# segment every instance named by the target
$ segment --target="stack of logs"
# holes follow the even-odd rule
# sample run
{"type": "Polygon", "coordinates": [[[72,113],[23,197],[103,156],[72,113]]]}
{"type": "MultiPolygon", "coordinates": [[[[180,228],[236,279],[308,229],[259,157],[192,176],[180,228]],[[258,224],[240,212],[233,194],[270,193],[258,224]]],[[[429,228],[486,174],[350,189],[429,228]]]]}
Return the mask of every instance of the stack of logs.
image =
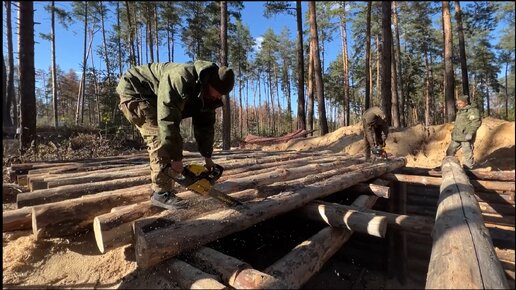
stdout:
{"type": "MultiPolygon", "coordinates": [[[[230,287],[241,288],[300,288],[346,242],[354,231],[377,237],[384,237],[388,228],[428,239],[433,228],[437,199],[433,206],[426,200],[440,195],[427,194],[414,203],[410,199],[415,196],[407,187],[395,192],[387,184],[391,181],[414,183],[403,179],[406,159],[395,158],[377,163],[366,162],[362,156],[349,156],[328,151],[306,152],[281,151],[267,152],[245,150],[215,151],[214,160],[225,168],[225,172],[214,187],[241,201],[245,205],[229,208],[214,199],[200,197],[191,191],[182,191],[178,195],[193,205],[187,209],[180,209],[173,213],[151,206],[149,199],[151,193],[148,160],[146,154],[113,157],[94,160],[47,163],[20,164],[11,166],[11,179],[29,190],[17,195],[17,209],[3,212],[3,231],[31,230],[36,239],[63,237],[93,229],[100,253],[133,243],[137,265],[144,268],[162,264],[160,269],[173,274],[174,280],[183,288],[204,288],[217,289],[230,287]],[[246,229],[263,221],[293,210],[308,219],[320,221],[329,225],[267,268],[258,270],[247,263],[208,247],[209,243],[246,229]],[[350,205],[325,202],[324,198],[344,190],[363,194],[350,205]],[[397,201],[386,211],[371,210],[378,197],[397,201]],[[188,261],[177,258],[180,253],[190,253],[188,261]],[[420,216],[432,210],[434,215],[420,216]]],[[[202,163],[198,154],[185,152],[185,160],[202,163]]],[[[512,206],[514,210],[514,171],[512,177],[512,206]]],[[[510,189],[499,195],[510,200],[510,189]]],[[[511,221],[506,214],[500,213],[500,219],[511,221]]],[[[514,276],[514,255],[512,255],[512,272],[514,276]]],[[[472,183],[476,184],[484,181],[473,179],[472,183]]],[[[514,211],[511,226],[514,232],[514,211]]],[[[493,206],[487,199],[481,201],[493,206]]],[[[425,265],[428,269],[428,254],[425,265]]]]}
{"type": "MultiPolygon", "coordinates": [[[[176,281],[183,287],[192,287],[196,283],[216,283],[197,287],[216,288],[223,284],[239,287],[256,287],[261,288],[283,286],[298,288],[320,269],[324,263],[349,237],[352,231],[359,231],[378,236],[385,236],[388,220],[395,223],[394,219],[366,211],[378,197],[371,195],[358,199],[352,206],[335,206],[314,201],[353,186],[359,191],[373,192],[386,198],[390,196],[388,188],[375,185],[361,184],[405,165],[405,158],[397,158],[386,162],[371,164],[363,159],[325,151],[315,152],[257,152],[243,151],[216,152],[214,159],[224,167],[226,171],[214,188],[240,200],[245,206],[227,208],[216,200],[200,197],[189,191],[179,192],[179,196],[195,206],[172,213],[150,206],[149,168],[144,154],[98,160],[13,165],[11,169],[12,178],[31,190],[17,195],[17,209],[4,212],[4,231],[32,229],[33,235],[37,239],[67,236],[93,228],[99,251],[104,252],[133,242],[138,266],[145,268],[162,263],[171,271],[176,273],[176,281]],[[328,227],[313,236],[309,247],[297,248],[262,273],[244,262],[205,247],[209,243],[235,232],[244,230],[260,222],[295,209],[301,209],[320,217],[335,215],[333,219],[324,218],[336,228],[328,227]],[[211,262],[219,265],[212,270],[223,271],[216,277],[194,268],[194,261],[185,262],[174,257],[185,251],[194,251],[205,267],[211,262]],[[285,267],[297,259],[302,266],[297,272],[287,271],[285,267]],[[208,275],[211,279],[199,279],[199,275],[208,275]]],[[[186,154],[185,159],[194,162],[202,162],[196,154],[186,154]]]]}

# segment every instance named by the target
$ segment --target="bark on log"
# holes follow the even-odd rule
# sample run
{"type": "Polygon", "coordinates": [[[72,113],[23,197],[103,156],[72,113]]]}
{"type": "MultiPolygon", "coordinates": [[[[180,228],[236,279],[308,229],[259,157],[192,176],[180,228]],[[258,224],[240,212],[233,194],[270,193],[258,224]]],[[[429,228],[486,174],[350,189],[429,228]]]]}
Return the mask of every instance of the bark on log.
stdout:
{"type": "MultiPolygon", "coordinates": [[[[442,182],[442,178],[438,177],[424,176],[417,176],[413,175],[389,173],[382,176],[381,178],[394,181],[410,183],[427,185],[440,186],[442,182]]],[[[476,190],[480,191],[495,190],[508,191],[515,192],[515,183],[513,182],[500,181],[480,180],[471,180],[470,183],[474,188],[476,190]]]]}
{"type": "Polygon", "coordinates": [[[359,183],[349,188],[350,191],[353,191],[362,194],[373,194],[380,197],[385,198],[389,198],[390,196],[390,187],[371,183],[372,184],[363,183],[359,183]]]}
{"type": "MultiPolygon", "coordinates": [[[[494,171],[472,170],[465,170],[466,175],[471,179],[482,180],[507,181],[515,181],[515,171],[494,171]]],[[[395,173],[408,174],[413,175],[430,176],[441,177],[443,173],[439,170],[423,168],[411,167],[404,167],[392,172],[395,173]]]]}
{"type": "Polygon", "coordinates": [[[29,206],[24,208],[6,211],[3,212],[3,229],[2,227],[3,232],[6,232],[20,230],[26,230],[31,228],[32,224],[32,220],[31,216],[32,214],[32,210],[29,206]]]}
{"type": "Polygon", "coordinates": [[[446,288],[489,288],[508,288],[508,284],[502,267],[497,257],[488,231],[484,224],[477,201],[473,195],[474,191],[457,158],[453,157],[445,157],[442,162],[442,184],[440,188],[440,199],[437,211],[433,237],[433,247],[427,275],[427,282],[425,288],[441,289],[446,288]]]}
{"type": "Polygon", "coordinates": [[[32,207],[32,227],[35,238],[58,237],[66,236],[91,227],[94,217],[108,212],[114,207],[126,204],[130,204],[144,201],[149,199],[152,191],[149,185],[141,185],[130,188],[104,192],[64,201],[40,205],[32,207]]]}
{"type": "Polygon", "coordinates": [[[223,282],[224,282],[236,289],[260,289],[258,288],[286,289],[286,285],[284,285],[282,281],[266,273],[254,269],[247,263],[233,257],[224,254],[208,247],[202,247],[188,255],[187,262],[188,262],[202,270],[207,269],[217,272],[217,274],[221,276],[223,282]]]}
{"type": "Polygon", "coordinates": [[[308,213],[312,213],[309,218],[315,220],[321,220],[321,217],[326,223],[326,219],[334,218],[333,214],[322,218],[323,213],[314,211],[321,205],[325,205],[328,209],[333,210],[337,213],[340,212],[340,220],[331,220],[331,227],[335,223],[342,222],[342,213],[348,211],[355,211],[359,210],[370,215],[380,217],[386,221],[388,226],[396,229],[423,234],[430,234],[434,225],[434,220],[428,217],[411,215],[401,215],[388,212],[366,209],[359,209],[355,207],[321,201],[314,201],[301,209],[300,211],[304,212],[308,217],[308,213]]]}
{"type": "Polygon", "coordinates": [[[67,185],[55,188],[39,190],[26,193],[21,193],[17,195],[17,207],[21,208],[25,206],[30,206],[47,203],[62,201],[68,199],[73,199],[85,195],[111,190],[130,187],[150,183],[150,175],[130,178],[99,182],[90,183],[79,186],[77,185],[67,185]]]}
{"type": "MultiPolygon", "coordinates": [[[[287,285],[288,289],[298,289],[305,283],[317,272],[324,266],[325,262],[329,260],[342,246],[346,242],[347,242],[353,233],[353,231],[346,229],[338,229],[326,227],[310,238],[297,246],[283,257],[263,271],[281,280],[287,285]]],[[[361,196],[351,204],[359,208],[371,208],[379,197],[373,196],[361,196]]],[[[256,287],[263,290],[266,287],[256,287]]]]}
{"type": "Polygon", "coordinates": [[[229,289],[226,285],[222,284],[216,276],[204,272],[198,269],[183,261],[173,258],[168,261],[164,262],[162,266],[160,266],[160,272],[167,277],[174,277],[174,279],[179,285],[181,289],[229,289]]]}
{"type": "Polygon", "coordinates": [[[342,205],[320,201],[313,201],[308,204],[296,212],[304,216],[304,217],[314,221],[323,222],[334,228],[346,228],[353,231],[384,238],[387,228],[387,217],[379,216],[373,214],[360,211],[351,207],[346,208],[342,205]]]}
{"type": "MultiPolygon", "coordinates": [[[[110,249],[127,244],[133,241],[133,222],[138,219],[154,215],[163,211],[163,209],[152,206],[149,200],[139,203],[117,208],[116,210],[111,210],[111,212],[96,216],[93,221],[93,227],[97,245],[101,253],[104,253],[110,249]]],[[[221,203],[213,199],[207,199],[203,198],[195,200],[198,196],[190,190],[176,194],[181,198],[189,201],[190,206],[186,209],[178,210],[174,215],[175,220],[183,220],[207,213],[217,209],[221,208],[221,203]]],[[[240,201],[250,200],[257,196],[256,190],[251,189],[229,194],[240,201]]]]}
{"type": "Polygon", "coordinates": [[[137,264],[144,268],[154,265],[165,259],[173,257],[183,251],[195,248],[235,232],[243,230],[259,222],[300,207],[315,199],[324,197],[347,188],[352,185],[378,176],[406,164],[406,158],[397,158],[382,163],[364,166],[362,170],[333,177],[323,181],[292,192],[283,192],[259,201],[245,203],[246,207],[238,206],[234,208],[227,209],[192,220],[173,223],[150,219],[143,219],[135,222],[135,228],[136,242],[135,247],[137,264]]]}

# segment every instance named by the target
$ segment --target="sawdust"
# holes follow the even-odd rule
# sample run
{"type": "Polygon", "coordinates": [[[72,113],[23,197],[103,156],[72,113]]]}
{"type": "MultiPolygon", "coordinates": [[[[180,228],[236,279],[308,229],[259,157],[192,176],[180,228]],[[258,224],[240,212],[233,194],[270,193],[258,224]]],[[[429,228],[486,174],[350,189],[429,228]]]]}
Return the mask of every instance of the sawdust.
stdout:
{"type": "MultiPolygon", "coordinates": [[[[407,166],[427,168],[432,168],[440,165],[451,139],[452,122],[441,125],[425,126],[419,125],[403,129],[391,129],[386,144],[386,153],[396,156],[403,156],[407,158],[407,166]]],[[[474,156],[477,168],[484,168],[494,170],[514,170],[515,152],[515,123],[488,117],[482,120],[482,125],[478,130],[474,145],[474,156]]],[[[363,153],[364,142],[361,124],[357,122],[354,126],[343,127],[324,136],[311,137],[291,140],[285,143],[262,147],[262,151],[289,150],[296,150],[300,151],[320,149],[325,149],[354,155],[363,153]]],[[[458,150],[456,157],[462,158],[462,150],[458,150]]]]}
{"type": "MultiPolygon", "coordinates": [[[[34,240],[32,232],[23,231],[3,234],[3,287],[7,289],[23,286],[33,288],[94,288],[111,289],[120,288],[129,289],[144,288],[148,289],[179,288],[153,267],[146,270],[138,269],[134,257],[134,250],[131,245],[117,248],[102,254],[97,249],[92,231],[66,239],[56,239],[34,240]]],[[[392,129],[387,142],[386,150],[389,154],[407,157],[408,166],[413,166],[430,168],[439,166],[450,140],[451,123],[426,127],[420,125],[401,130],[392,129]]],[[[515,123],[486,117],[477,133],[474,152],[478,165],[495,170],[513,170],[515,153],[515,123]]],[[[312,137],[288,141],[284,144],[262,147],[263,151],[284,150],[331,150],[335,152],[344,152],[351,155],[362,153],[364,143],[360,123],[353,126],[341,128],[323,137],[312,137]]],[[[373,288],[383,287],[377,283],[373,288]]],[[[457,157],[463,157],[460,150],[457,157]]],[[[375,277],[368,277],[370,281],[375,277]]]]}

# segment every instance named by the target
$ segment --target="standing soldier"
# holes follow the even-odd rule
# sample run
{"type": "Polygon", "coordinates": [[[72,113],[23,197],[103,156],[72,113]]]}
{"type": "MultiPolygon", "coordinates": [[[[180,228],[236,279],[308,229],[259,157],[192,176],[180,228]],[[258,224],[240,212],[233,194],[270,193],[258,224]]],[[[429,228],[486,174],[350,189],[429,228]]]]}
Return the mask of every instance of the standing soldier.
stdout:
{"type": "Polygon", "coordinates": [[[205,166],[209,169],[215,166],[211,158],[213,150],[214,138],[215,109],[222,106],[222,95],[227,95],[232,89],[234,85],[234,72],[225,66],[219,67],[213,62],[198,60],[192,64],[168,63],[155,63],[132,67],[122,76],[116,90],[120,97],[119,108],[127,119],[138,128],[147,145],[150,161],[152,188],[154,192],[150,199],[153,205],[172,210],[185,205],[175,194],[173,178],[183,171],[183,141],[180,132],[180,124],[182,119],[191,117],[199,152],[205,158],[205,166]]]}
{"type": "Polygon", "coordinates": [[[389,130],[386,116],[382,110],[379,107],[375,106],[366,110],[362,116],[362,120],[365,144],[366,144],[365,152],[366,160],[369,160],[371,152],[377,156],[381,156],[385,157],[386,154],[383,148],[385,147],[385,142],[389,133],[389,130]]]}
{"type": "Polygon", "coordinates": [[[481,119],[479,111],[475,106],[469,105],[468,100],[469,98],[466,94],[461,96],[456,99],[456,106],[458,110],[451,135],[451,142],[446,152],[446,156],[454,156],[458,149],[462,148],[464,157],[463,166],[467,169],[472,169],[474,164],[473,150],[473,146],[475,139],[477,130],[481,124],[481,119]]]}

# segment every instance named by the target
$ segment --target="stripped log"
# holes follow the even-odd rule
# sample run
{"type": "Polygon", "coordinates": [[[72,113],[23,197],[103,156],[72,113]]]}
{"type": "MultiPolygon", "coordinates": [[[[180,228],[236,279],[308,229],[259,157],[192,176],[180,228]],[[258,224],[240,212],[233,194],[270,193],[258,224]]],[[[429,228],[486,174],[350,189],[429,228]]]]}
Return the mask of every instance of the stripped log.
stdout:
{"type": "Polygon", "coordinates": [[[296,212],[311,220],[325,223],[335,228],[346,228],[353,231],[362,233],[378,237],[384,237],[387,229],[387,221],[386,217],[375,215],[371,213],[362,212],[356,209],[349,207],[346,208],[338,204],[319,201],[313,201],[308,204],[296,212]]]}
{"type": "Polygon", "coordinates": [[[247,263],[233,257],[224,254],[208,247],[201,247],[201,248],[189,254],[187,260],[190,263],[201,269],[211,270],[216,272],[222,279],[222,281],[236,289],[264,289],[268,288],[277,289],[286,289],[286,285],[284,285],[282,281],[266,273],[254,269],[247,263]]]}
{"type": "Polygon", "coordinates": [[[135,221],[134,227],[136,240],[135,244],[136,260],[140,267],[146,268],[156,264],[165,259],[173,257],[184,251],[193,249],[232,233],[243,230],[262,221],[305,205],[312,200],[323,197],[342,190],[359,182],[365,181],[378,176],[406,164],[406,158],[396,158],[383,163],[366,165],[360,170],[329,178],[321,182],[310,185],[295,191],[283,192],[266,198],[257,202],[245,202],[246,207],[240,206],[219,211],[196,219],[178,222],[160,220],[149,218],[135,221]]]}
{"type": "Polygon", "coordinates": [[[150,175],[137,177],[90,183],[80,185],[67,185],[59,187],[47,189],[38,190],[26,193],[21,193],[17,195],[17,207],[20,208],[25,206],[29,206],[66,200],[67,199],[73,199],[81,196],[114,189],[125,188],[150,183],[150,175]]]}
{"type": "Polygon", "coordinates": [[[501,249],[497,247],[495,247],[496,254],[499,259],[502,260],[515,263],[515,250],[513,249],[501,249]]]}
{"type": "Polygon", "coordinates": [[[101,173],[103,174],[94,173],[87,176],[71,178],[62,179],[51,181],[47,181],[47,188],[53,188],[66,185],[90,183],[95,182],[106,181],[123,178],[129,178],[150,175],[150,168],[145,168],[143,169],[131,170],[127,170],[121,171],[113,170],[109,173],[101,173]]]}
{"type": "Polygon", "coordinates": [[[356,192],[362,194],[373,194],[380,197],[385,198],[389,198],[390,196],[390,187],[387,186],[370,183],[371,184],[365,183],[359,183],[349,188],[350,191],[356,192]]]}
{"type": "Polygon", "coordinates": [[[114,190],[63,201],[34,206],[32,208],[32,227],[35,238],[58,237],[66,236],[91,227],[91,224],[96,216],[109,212],[112,208],[120,205],[141,202],[148,199],[152,192],[150,185],[141,185],[129,188],[114,190]]]}
{"type": "Polygon", "coordinates": [[[495,214],[499,214],[505,216],[513,216],[514,218],[515,212],[515,207],[514,205],[494,204],[490,205],[489,203],[482,202],[478,202],[481,212],[484,213],[495,214]]]}
{"type": "Polygon", "coordinates": [[[180,289],[230,289],[220,282],[218,278],[214,275],[209,274],[202,271],[198,269],[183,261],[176,259],[171,259],[163,263],[159,268],[162,274],[166,277],[174,277],[174,279],[179,285],[180,289]]]}
{"type": "Polygon", "coordinates": [[[440,188],[440,197],[433,235],[433,247],[427,275],[427,282],[425,288],[437,289],[450,288],[485,288],[491,289],[496,288],[508,288],[507,280],[502,267],[496,255],[489,232],[485,226],[478,204],[473,195],[474,190],[456,157],[445,157],[442,162],[442,184],[440,188]]]}
{"type": "MultiPolygon", "coordinates": [[[[384,179],[401,182],[419,184],[427,185],[440,186],[442,182],[442,178],[438,177],[420,176],[401,174],[388,173],[380,177],[384,179]]],[[[470,183],[474,188],[476,190],[480,191],[493,190],[510,191],[515,192],[515,183],[513,182],[500,181],[480,180],[471,180],[470,183]]]]}
{"type": "Polygon", "coordinates": [[[513,216],[504,216],[497,214],[492,214],[482,213],[483,218],[486,224],[487,223],[496,224],[508,226],[515,226],[515,217],[513,216]]]}
{"type": "MultiPolygon", "coordinates": [[[[323,266],[349,239],[354,232],[347,229],[338,229],[326,227],[310,238],[297,246],[283,257],[263,271],[281,280],[286,284],[288,289],[298,289],[310,279],[314,274],[320,270],[323,266]]],[[[352,204],[352,206],[359,207],[371,208],[379,197],[374,196],[359,196],[352,204]]],[[[265,288],[260,285],[259,289],[265,288]]]]}
{"type": "MultiPolygon", "coordinates": [[[[496,171],[474,170],[465,170],[466,175],[471,179],[483,180],[506,181],[515,181],[515,171],[496,171]]],[[[424,168],[410,167],[402,167],[393,172],[396,173],[415,175],[430,176],[441,177],[442,173],[440,170],[424,168]]]]}
{"type": "MultiPolygon", "coordinates": [[[[430,234],[434,225],[434,220],[428,217],[412,215],[403,215],[364,208],[358,208],[351,206],[332,203],[317,200],[312,202],[300,210],[308,217],[313,220],[321,220],[335,227],[337,224],[342,223],[342,218],[345,212],[350,211],[355,212],[359,210],[364,213],[384,219],[388,226],[396,229],[423,234],[430,234]],[[321,212],[320,206],[325,206],[326,212],[321,212]]],[[[364,232],[362,228],[360,232],[364,232]]]]}
{"type": "Polygon", "coordinates": [[[31,216],[32,210],[29,206],[24,208],[6,211],[3,212],[3,229],[2,227],[3,232],[6,232],[20,230],[25,230],[30,229],[32,225],[32,221],[31,216]]]}
{"type": "MultiPolygon", "coordinates": [[[[146,201],[139,203],[117,208],[108,213],[96,216],[93,221],[93,227],[97,245],[101,253],[105,253],[108,250],[123,245],[127,244],[133,241],[133,222],[138,219],[153,215],[163,211],[163,209],[151,205],[150,201],[146,201]]],[[[190,191],[185,191],[177,194],[177,196],[189,202],[189,207],[186,209],[178,209],[174,214],[175,220],[183,220],[204,214],[212,211],[221,208],[221,203],[213,199],[203,199],[193,200],[198,196],[190,191]]],[[[250,189],[230,194],[230,196],[243,202],[255,198],[257,194],[255,189],[250,189]]]]}

